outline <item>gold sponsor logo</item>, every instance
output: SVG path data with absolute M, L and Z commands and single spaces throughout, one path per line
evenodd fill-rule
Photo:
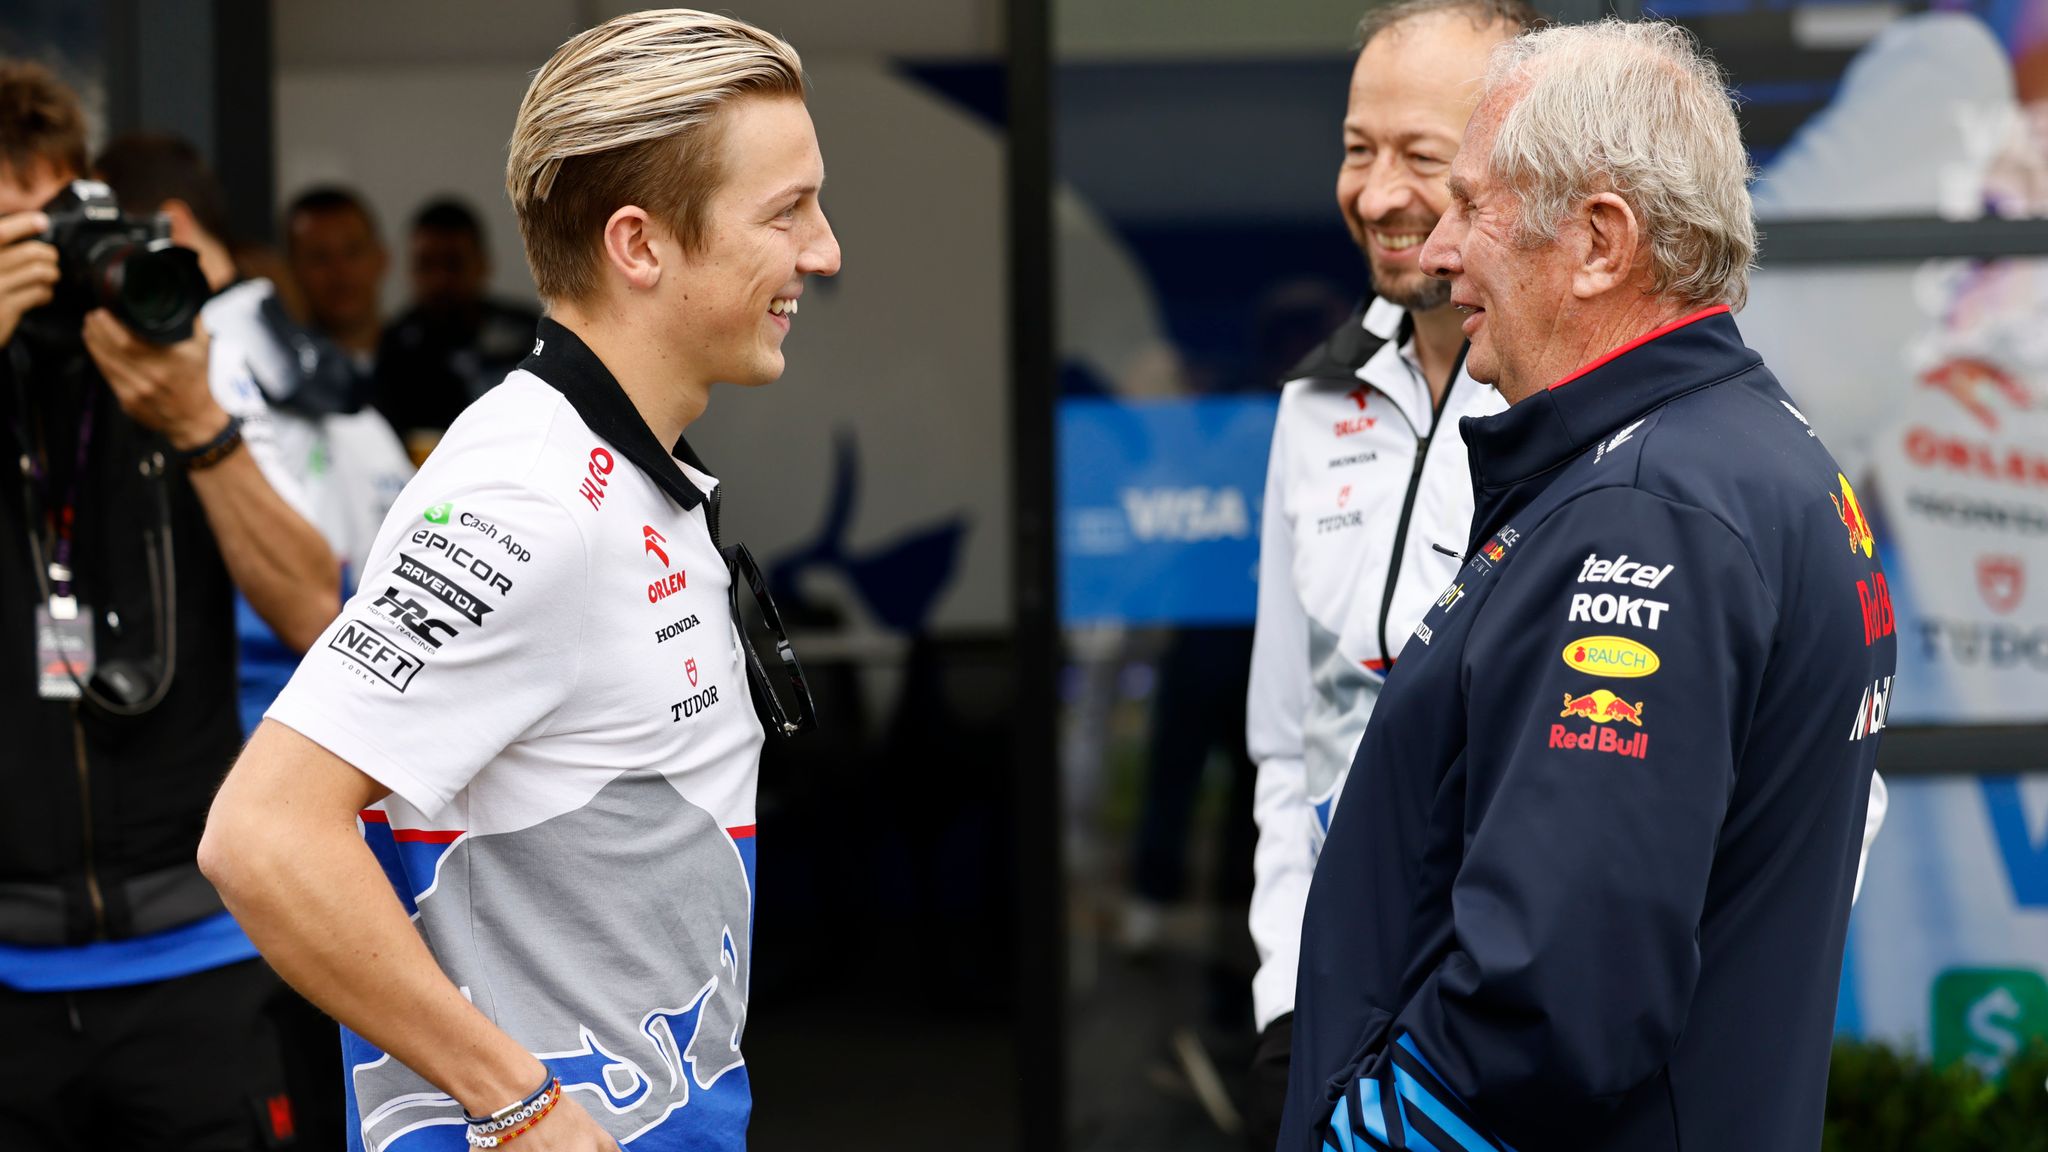
M 1644 677 L 1655 673 L 1662 663 L 1654 651 L 1640 642 L 1620 636 L 1604 635 L 1583 637 L 1567 645 L 1561 655 L 1565 664 L 1572 669 L 1603 677 L 1620 678 Z

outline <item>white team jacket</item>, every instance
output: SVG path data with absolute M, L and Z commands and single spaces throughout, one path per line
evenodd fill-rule
M 267 479 L 283 500 L 320 532 L 352 574 L 361 572 L 382 519 L 415 471 L 400 441 L 382 416 L 373 410 L 312 416 L 275 407 L 265 396 L 288 394 L 292 388 L 283 381 L 297 371 L 289 351 L 264 327 L 258 311 L 275 290 L 268 280 L 251 279 L 222 291 L 206 304 L 201 315 L 211 335 L 210 386 L 221 407 L 242 419 L 244 441 Z
M 1378 298 L 1306 360 L 1283 390 L 1270 453 L 1262 517 L 1257 614 L 1247 713 L 1248 748 L 1257 768 L 1254 815 L 1259 829 L 1250 924 L 1261 962 L 1253 987 L 1257 1025 L 1262 1029 L 1293 1006 L 1302 915 L 1317 852 L 1389 663 L 1461 563 L 1473 507 L 1467 453 L 1456 420 L 1504 410 L 1500 395 L 1459 369 L 1436 412 L 1400 307 Z

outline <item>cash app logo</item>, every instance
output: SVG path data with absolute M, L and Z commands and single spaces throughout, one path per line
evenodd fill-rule
M 428 522 L 440 525 L 446 525 L 449 521 L 452 510 L 452 502 L 443 502 L 428 507 L 422 517 Z
M 1960 968 L 1944 971 L 1934 982 L 1932 997 L 1932 1048 L 1937 1065 L 1963 1061 L 1993 1079 L 2002 1074 L 2008 1062 L 2033 1038 L 2048 1039 L 2048 981 L 2037 969 L 1970 969 Z

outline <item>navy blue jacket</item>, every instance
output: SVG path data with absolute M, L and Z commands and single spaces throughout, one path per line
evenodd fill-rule
M 1674 324 L 1495 416 L 1463 420 L 1477 496 L 1466 566 L 1425 617 L 1387 680 L 1317 865 L 1305 917 L 1283 1152 L 1341 1149 L 1810 1152 L 1819 1146 L 1834 1008 L 1869 787 L 1896 662 L 1888 599 L 1867 524 L 1848 481 L 1722 308 Z

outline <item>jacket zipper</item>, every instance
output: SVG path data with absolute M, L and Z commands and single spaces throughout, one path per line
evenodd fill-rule
M 1390 671 L 1393 660 L 1386 630 L 1401 571 L 1410 524 L 1428 454 L 1436 433 L 1441 427 L 1444 413 L 1465 359 L 1467 347 L 1461 347 L 1442 395 L 1433 402 L 1431 428 L 1427 434 L 1417 438 L 1417 450 L 1393 542 L 1378 623 L 1378 635 L 1382 652 L 1382 676 Z
M 78 704 L 72 703 L 72 714 L 77 774 L 81 803 L 85 880 L 94 920 L 94 940 L 107 939 L 106 905 L 96 869 L 95 856 L 93 809 L 90 791 L 90 774 L 82 723 L 78 715 Z

